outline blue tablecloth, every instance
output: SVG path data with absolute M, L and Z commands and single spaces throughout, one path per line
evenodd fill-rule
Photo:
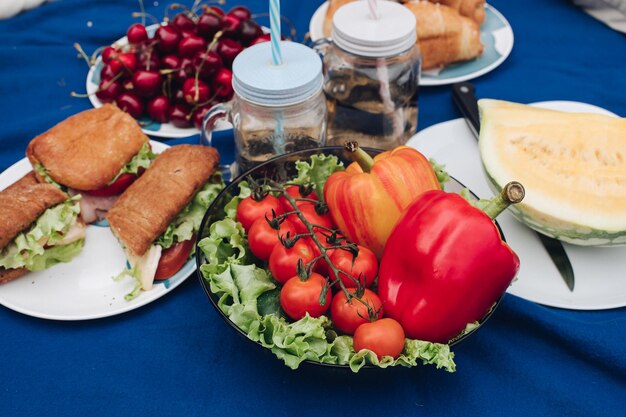
M 32 318 L 0 306 L 0 378 L 0 416 L 82 415 L 87 416 L 141 415 L 160 416 L 189 415 L 288 415 L 317 416 L 330 415 L 429 416 L 504 415 L 616 416 L 626 413 L 626 308 L 603 311 L 569 311 L 539 305 L 507 294 L 491 319 L 477 333 L 455 348 L 457 372 L 452 374 L 426 366 L 409 369 L 366 370 L 357 374 L 307 364 L 293 372 L 268 352 L 241 338 L 221 320 L 193 276 L 165 297 L 136 310 L 109 318 L 78 322 L 62 322 Z M 23 157 L 28 140 L 65 118 L 91 106 L 87 99 L 70 98 L 70 91 L 84 92 L 87 67 L 77 56 L 72 44 L 78 41 L 87 52 L 120 37 L 134 20 L 130 13 L 140 10 L 137 2 L 125 0 L 56 0 L 0 23 L 0 172 Z M 506 16 L 515 32 L 515 45 L 511 55 L 499 68 L 475 80 L 480 95 L 522 102 L 550 100 L 576 100 L 600 106 L 626 117 L 626 37 L 613 31 L 564 0 L 538 0 L 516 1 L 494 0 L 490 3 Z M 447 86 L 422 88 L 420 98 L 419 129 L 458 117 Z M 307 31 L 310 17 L 322 1 L 282 1 L 282 12 L 297 28 L 301 37 Z M 146 1 L 147 13 L 162 17 L 165 1 Z M 257 13 L 267 12 L 267 1 L 241 1 Z M 198 142 L 197 136 L 166 143 Z

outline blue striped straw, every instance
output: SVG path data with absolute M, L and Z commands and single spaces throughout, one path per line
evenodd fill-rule
M 283 63 L 281 51 L 280 47 L 281 37 L 281 21 L 280 4 L 280 0 L 270 0 L 270 29 L 271 41 L 272 59 L 274 65 L 280 65 Z

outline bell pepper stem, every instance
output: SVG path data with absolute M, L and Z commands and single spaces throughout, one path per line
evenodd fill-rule
M 506 184 L 501 191 L 499 195 L 490 200 L 483 210 L 491 219 L 494 219 L 510 205 L 518 203 L 523 200 L 525 193 L 524 187 L 518 181 L 513 181 Z
M 353 161 L 357 162 L 363 171 L 364 172 L 369 173 L 374 165 L 374 160 L 369 154 L 359 147 L 358 142 L 354 141 L 350 141 L 344 145 L 345 149 L 351 153 L 351 157 Z

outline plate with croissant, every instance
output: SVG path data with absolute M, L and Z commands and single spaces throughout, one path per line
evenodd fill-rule
M 422 72 L 420 84 L 424 86 L 445 85 L 476 78 L 497 68 L 508 56 L 513 48 L 514 38 L 511 26 L 502 14 L 483 0 L 403 0 L 403 4 L 416 15 L 418 42 L 422 55 Z M 332 17 L 337 9 L 347 3 L 359 0 L 328 0 L 321 5 L 312 16 L 309 27 L 310 37 L 314 42 L 324 38 L 331 38 L 332 26 Z

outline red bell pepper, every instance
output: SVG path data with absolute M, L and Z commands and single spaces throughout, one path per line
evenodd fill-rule
M 480 320 L 503 294 L 514 278 L 519 268 L 519 258 L 502 239 L 492 219 L 510 204 L 521 201 L 523 197 L 523 187 L 518 183 L 511 183 L 481 211 L 459 195 L 438 190 L 425 192 L 410 205 L 396 225 L 387 241 L 380 265 L 378 290 L 386 315 L 400 322 L 408 337 L 433 342 L 446 343 L 462 332 L 468 324 Z

